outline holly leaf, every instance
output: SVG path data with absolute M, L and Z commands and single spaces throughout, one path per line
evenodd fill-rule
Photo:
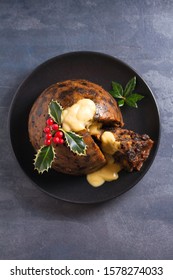
M 51 117 L 56 123 L 60 125 L 61 123 L 61 116 L 63 109 L 61 105 L 56 101 L 52 100 L 49 105 L 48 112 Z
M 43 173 L 44 171 L 48 171 L 49 168 L 51 168 L 52 163 L 55 157 L 55 151 L 52 145 L 48 146 L 42 146 L 37 152 L 34 162 L 35 169 L 40 173 Z
M 130 95 L 132 93 L 136 86 L 136 77 L 133 77 L 127 84 L 123 93 L 123 96 L 126 97 Z
M 71 131 L 69 132 L 67 132 L 63 130 L 66 142 L 68 146 L 72 152 L 77 154 L 78 155 L 86 155 L 86 151 L 87 147 L 83 139 L 83 137 Z
M 110 91 L 110 93 L 113 97 L 118 98 L 122 98 L 123 93 L 123 89 L 121 85 L 122 84 L 120 84 L 116 82 L 112 81 L 112 86 L 113 90 Z

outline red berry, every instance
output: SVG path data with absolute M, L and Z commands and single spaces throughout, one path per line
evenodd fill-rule
M 43 131 L 46 133 L 50 133 L 50 128 L 49 127 L 45 127 Z
M 48 123 L 46 124 L 50 126 L 53 125 L 54 122 L 52 118 L 48 118 L 50 119 L 47 119 L 46 123 Z
M 59 128 L 58 124 L 53 124 L 52 127 L 53 130 L 55 131 L 59 129 Z
M 56 137 L 62 138 L 63 136 L 63 132 L 59 130 L 59 132 L 58 130 L 55 134 L 55 138 Z
M 59 140 L 59 144 L 63 144 L 64 143 L 64 139 L 60 138 Z
M 52 134 L 51 133 L 47 133 L 45 136 L 46 139 L 51 139 L 52 138 Z
M 54 136 L 53 141 L 55 144 L 59 144 L 59 140 L 61 140 L 57 137 L 55 137 Z
M 45 145 L 48 146 L 51 144 L 51 140 L 49 139 L 45 139 Z

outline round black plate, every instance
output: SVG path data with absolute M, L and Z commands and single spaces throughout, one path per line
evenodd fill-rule
M 78 203 L 93 203 L 105 201 L 118 196 L 132 187 L 144 176 L 153 161 L 156 154 L 159 142 L 159 132 L 160 130 L 159 115 L 155 100 L 151 91 L 143 80 L 131 67 L 119 60 L 108 55 L 94 52 L 72 52 L 55 57 L 42 64 L 34 70 L 31 74 L 22 84 L 17 91 L 12 102 L 9 115 L 9 129 L 12 146 L 16 157 L 20 165 L 29 178 L 42 190 L 53 197 L 66 201 Z M 109 91 L 111 88 L 111 81 L 116 81 L 120 83 L 124 86 L 133 76 L 137 76 L 137 84 L 136 91 L 146 97 L 139 103 L 139 109 L 124 107 L 122 112 L 126 128 L 134 130 L 135 132 L 148 134 L 155 142 L 154 146 L 150 155 L 140 172 L 129 173 L 122 171 L 117 181 L 106 183 L 102 186 L 98 188 L 94 188 L 87 183 L 85 176 L 75 177 L 57 173 L 53 169 L 40 176 L 34 169 L 33 163 L 34 151 L 29 141 L 27 128 L 28 124 L 28 116 L 33 103 L 43 90 L 54 83 L 68 79 L 85 79 L 96 83 L 100 85 L 105 89 Z

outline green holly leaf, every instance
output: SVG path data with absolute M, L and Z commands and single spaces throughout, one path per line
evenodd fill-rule
M 61 123 L 61 116 L 63 109 L 61 105 L 56 101 L 52 100 L 49 105 L 48 112 L 51 117 L 56 123 L 60 125 Z
M 78 155 L 86 155 L 86 149 L 87 147 L 83 139 L 83 137 L 71 131 L 69 132 L 67 132 L 63 130 L 66 142 L 68 146 L 72 152 L 77 154 Z
M 123 96 L 126 97 L 130 95 L 132 93 L 136 86 L 136 77 L 133 77 L 127 84 L 123 93 Z
M 51 168 L 52 163 L 55 157 L 55 151 L 52 145 L 48 146 L 42 146 L 37 152 L 34 162 L 35 169 L 40 173 L 43 173 L 44 171 L 48 171 L 49 168 Z
M 116 82 L 113 82 L 112 80 L 112 86 L 113 90 L 111 91 L 110 92 L 111 95 L 116 98 L 122 98 L 123 93 L 123 89 L 121 85 L 122 84 L 120 84 Z

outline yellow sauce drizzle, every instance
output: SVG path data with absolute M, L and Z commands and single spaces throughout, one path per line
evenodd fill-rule
M 66 108 L 62 113 L 62 126 L 65 131 L 72 131 L 77 132 L 87 128 L 92 136 L 101 133 L 101 129 L 102 125 L 101 123 L 93 122 L 93 118 L 95 114 L 96 110 L 95 104 L 92 100 L 88 99 L 81 99 L 70 107 Z M 119 164 L 115 163 L 112 155 L 117 151 L 120 146 L 120 142 L 116 141 L 113 134 L 109 131 L 105 131 L 101 137 L 101 146 L 107 160 L 107 164 L 100 169 L 94 172 L 87 175 L 87 181 L 94 187 L 98 187 L 102 185 L 106 181 L 112 181 L 118 179 L 118 173 L 121 169 L 121 166 Z
M 111 131 L 106 131 L 102 134 L 101 138 L 102 146 L 102 150 L 107 153 L 113 155 L 120 147 L 120 143 L 118 140 L 117 142 L 113 134 L 114 133 L 109 132 Z
M 101 131 L 102 123 L 97 122 L 93 122 L 89 127 L 88 130 L 89 128 L 90 135 L 97 135 L 101 133 Z
M 118 173 L 121 169 L 121 167 L 119 164 L 115 163 L 113 158 L 111 155 L 109 159 L 107 159 L 107 163 L 105 166 L 98 170 L 94 172 L 87 175 L 87 179 L 88 183 L 94 187 L 98 187 L 102 185 L 106 181 L 112 181 L 118 179 Z
M 98 187 L 102 185 L 106 181 L 112 181 L 118 179 L 118 173 L 121 169 L 121 166 L 117 163 L 114 162 L 114 159 L 112 155 L 120 148 L 120 142 L 116 140 L 113 134 L 109 131 L 106 131 L 102 134 L 101 139 L 101 146 L 107 160 L 107 164 L 103 167 L 95 172 L 91 173 L 87 175 L 87 181 L 94 187 Z
M 81 99 L 70 107 L 66 108 L 62 113 L 62 126 L 65 131 L 72 131 L 77 132 L 82 130 L 86 128 L 91 122 L 94 116 L 96 111 L 96 107 L 94 102 L 92 100 L 88 99 Z

